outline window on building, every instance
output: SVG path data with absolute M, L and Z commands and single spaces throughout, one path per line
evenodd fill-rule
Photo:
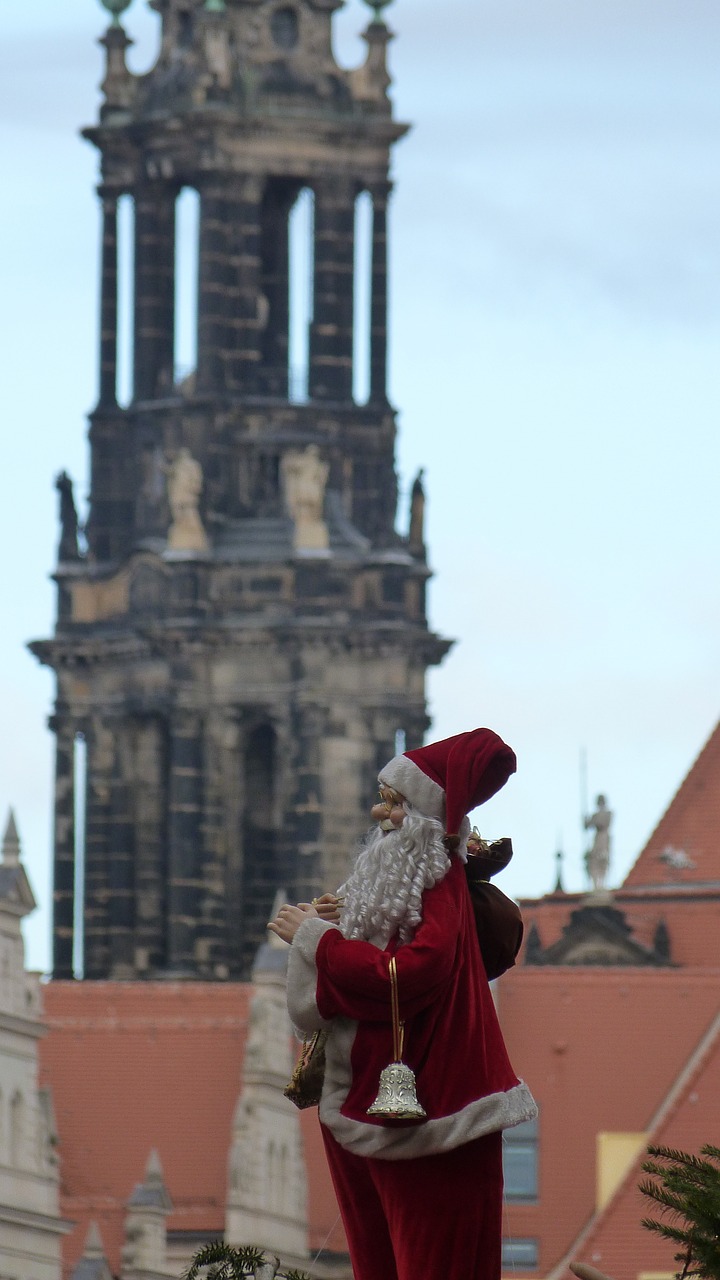
M 353 348 L 353 400 L 359 404 L 367 403 L 370 392 L 370 347 L 371 325 L 373 207 L 369 192 L 362 192 L 356 197 L 354 229 Z
M 538 1259 L 538 1242 L 536 1238 L 505 1238 L 502 1243 L 502 1270 L 514 1268 L 528 1270 L 537 1267 Z
M 175 250 L 174 379 L 180 384 L 193 373 L 197 364 L 199 243 L 200 227 L 200 197 L 197 191 L 185 186 L 176 199 L 175 210 Z
M 117 208 L 117 234 L 118 238 L 117 259 L 118 264 L 117 291 L 117 351 L 116 392 L 118 403 L 121 407 L 127 407 L 131 401 L 134 375 L 133 360 L 134 320 L 134 266 L 135 210 L 134 199 L 125 193 L 119 198 Z
M 290 209 L 287 228 L 289 252 L 289 322 L 288 355 L 289 399 L 295 403 L 307 402 L 310 352 L 310 327 L 313 319 L 314 297 L 314 193 L 308 188 L 302 188 Z
M 531 1201 L 537 1199 L 538 1193 L 538 1122 L 536 1118 L 504 1131 L 503 1140 L 503 1164 L 506 1199 L 514 1201 Z

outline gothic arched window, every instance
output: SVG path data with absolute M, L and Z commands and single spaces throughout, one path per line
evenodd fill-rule
M 272 16 L 271 23 L 271 32 L 274 43 L 279 48 L 285 51 L 290 51 L 296 47 L 299 37 L 299 26 L 297 13 L 294 8 L 288 6 L 277 9 Z

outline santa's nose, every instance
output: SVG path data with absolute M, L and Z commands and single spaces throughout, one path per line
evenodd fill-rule
M 371 816 L 373 820 L 381 823 L 386 822 L 391 823 L 393 827 L 398 827 L 402 824 L 405 814 L 402 805 L 394 805 L 390 808 L 386 803 L 378 802 L 371 810 Z

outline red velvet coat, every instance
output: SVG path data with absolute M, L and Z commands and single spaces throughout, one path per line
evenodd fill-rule
M 299 928 L 291 950 L 288 977 L 288 1000 L 292 1019 L 304 1034 L 329 1026 L 326 1076 L 319 1116 L 342 1146 L 359 1154 L 397 1160 L 449 1150 L 475 1138 L 533 1117 L 537 1110 L 527 1087 L 517 1079 L 508 1059 L 480 952 L 463 865 L 455 856 L 446 877 L 423 895 L 423 919 L 411 942 L 399 946 L 394 939 L 383 952 L 370 942 L 345 940 L 337 927 L 312 918 Z M 400 1016 L 405 1024 L 403 1059 L 415 1072 L 418 1098 L 428 1115 L 422 1121 L 394 1121 L 366 1115 L 377 1095 L 380 1073 L 393 1059 L 389 959 L 396 954 Z

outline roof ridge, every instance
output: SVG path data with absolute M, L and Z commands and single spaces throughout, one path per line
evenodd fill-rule
M 720 757 L 720 721 L 718 721 L 689 767 L 649 835 L 636 859 L 628 871 L 619 889 L 621 891 L 643 886 L 644 882 L 635 880 L 636 873 L 642 876 L 645 863 L 650 861 L 651 851 L 661 835 L 663 826 L 672 822 L 673 810 L 680 810 L 685 796 L 692 800 L 689 794 L 694 785 L 702 782 L 704 772 L 714 757 Z M 692 886 L 694 882 L 692 878 L 675 880 L 667 877 L 664 882 L 657 879 L 658 872 L 654 871 L 653 880 L 646 882 L 657 888 L 661 883 L 677 886 Z M 696 811 L 697 805 L 690 803 L 687 807 L 692 811 Z M 668 852 L 674 847 L 668 841 Z M 692 861 L 685 866 L 692 869 Z M 672 864 L 668 862 L 668 872 Z M 659 852 L 656 857 L 661 858 Z

